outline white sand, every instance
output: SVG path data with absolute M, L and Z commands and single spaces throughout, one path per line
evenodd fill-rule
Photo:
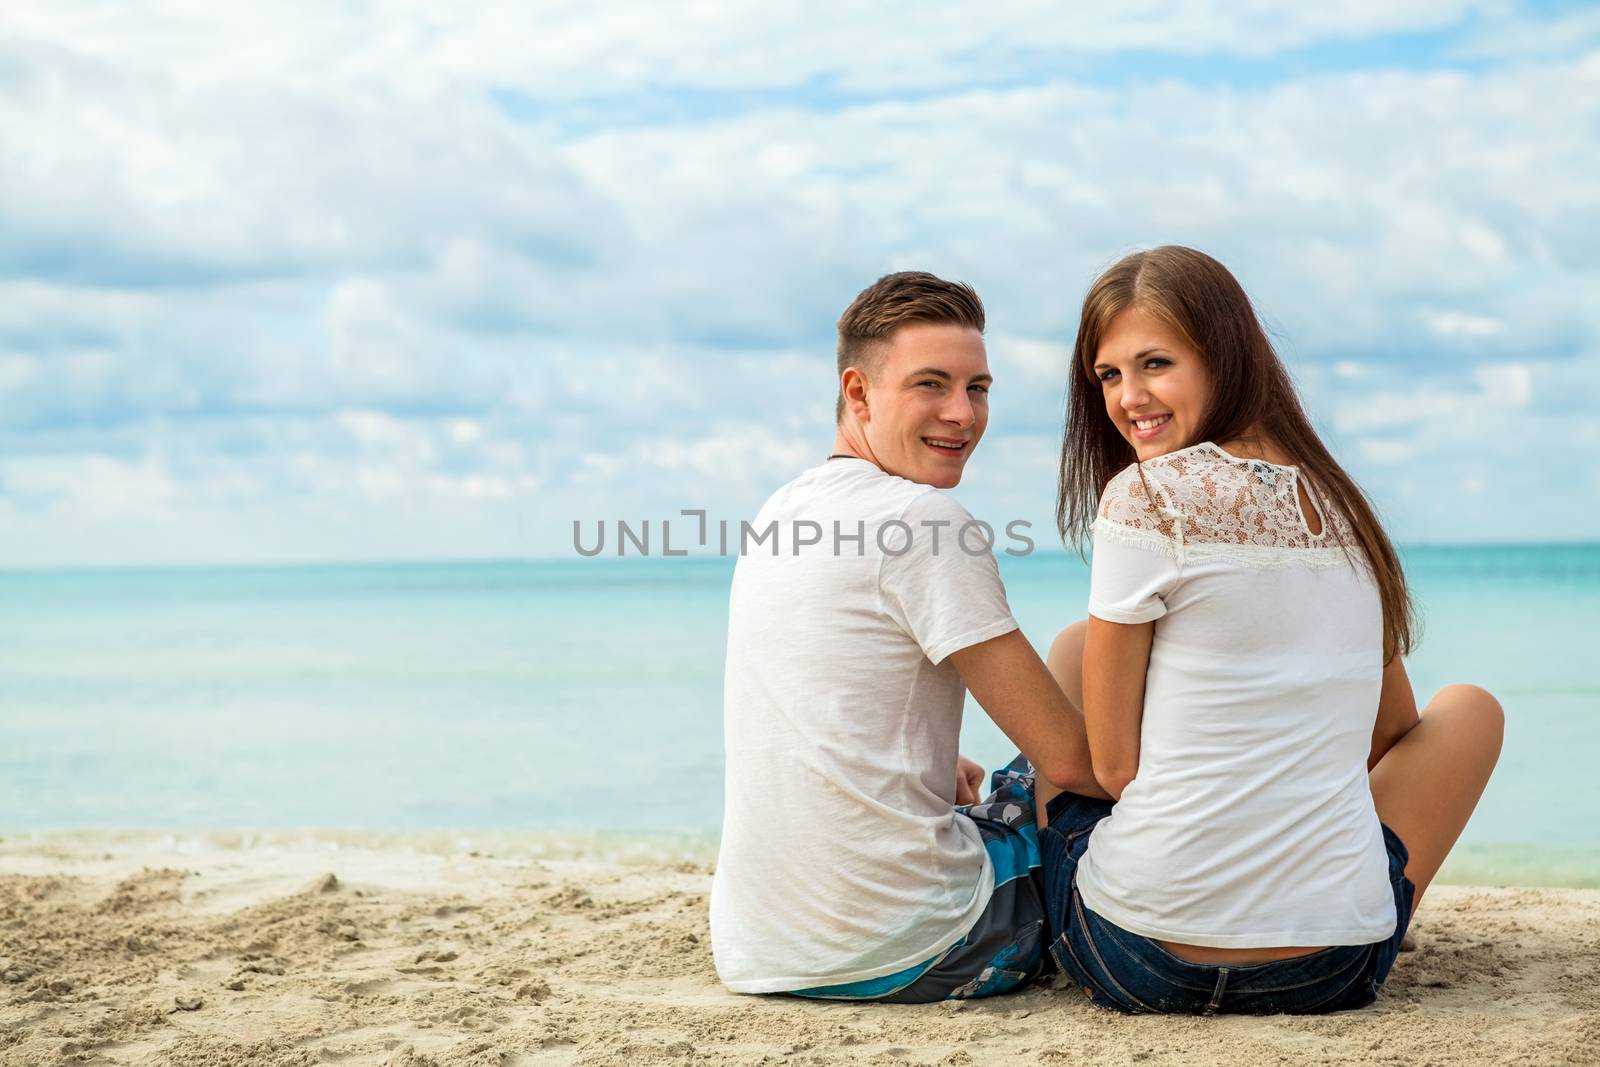
M 1419 951 L 1404 955 L 1374 1008 L 1327 1017 L 1127 1018 L 1095 1010 L 1075 989 L 1040 985 L 1019 994 L 977 1002 L 912 1007 L 828 1004 L 730 995 L 715 982 L 706 929 L 710 852 L 705 842 L 495 835 L 166 836 L 150 834 L 51 834 L 0 838 L 0 1065 L 79 1063 L 203 1065 L 422 1064 L 881 1063 L 1209 1064 L 1346 1063 L 1529 1064 L 1600 1063 L 1600 891 L 1437 887 L 1428 894 L 1416 926 Z

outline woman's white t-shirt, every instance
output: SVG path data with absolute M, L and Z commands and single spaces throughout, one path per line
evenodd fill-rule
M 1332 509 L 1319 508 L 1322 528 L 1314 535 L 1299 506 L 1298 468 L 1236 457 L 1209 441 L 1126 468 L 1107 485 L 1094 523 L 1090 615 L 1115 623 L 1155 623 L 1146 682 L 1137 775 L 1091 837 L 1076 878 L 1084 904 L 1123 929 L 1153 938 L 1213 947 L 1365 945 L 1391 936 L 1396 922 L 1386 851 L 1368 783 L 1367 762 L 1381 689 L 1383 620 L 1377 587 L 1348 523 Z

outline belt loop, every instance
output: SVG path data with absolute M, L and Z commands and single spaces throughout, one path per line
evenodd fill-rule
M 1226 987 L 1229 969 L 1225 967 L 1220 967 L 1218 973 L 1217 982 L 1211 999 L 1202 1014 L 1208 1015 L 1215 1014 L 1219 1007 Z

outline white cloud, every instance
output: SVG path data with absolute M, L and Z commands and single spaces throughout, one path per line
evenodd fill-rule
M 722 481 L 755 486 L 778 485 L 800 470 L 821 461 L 819 446 L 825 447 L 830 433 L 819 432 L 810 440 L 793 438 L 758 425 L 722 427 L 715 432 L 689 441 L 661 440 L 633 445 L 633 470 L 644 472 L 653 468 L 671 474 L 692 476 L 700 485 Z
M 1364 465 L 1392 466 L 1408 462 L 1415 458 L 1421 449 L 1416 440 L 1390 440 L 1363 438 L 1357 441 L 1357 455 Z
M 1475 388 L 1464 389 L 1434 378 L 1405 391 L 1347 386 L 1343 401 L 1335 408 L 1333 424 L 1340 432 L 1359 435 L 1371 431 L 1401 430 L 1423 434 L 1446 432 L 1455 440 L 1486 432 L 1492 425 L 1521 420 L 1534 395 L 1535 366 L 1511 363 L 1480 366 L 1473 373 Z M 1552 364 L 1545 364 L 1538 369 L 1548 376 L 1560 373 Z
M 1381 378 L 1340 383 L 1326 399 L 1334 414 L 1332 432 L 1346 446 L 1336 451 L 1362 484 L 1381 503 L 1400 540 L 1418 542 L 1489 540 L 1564 540 L 1600 536 L 1600 511 L 1587 496 L 1572 493 L 1571 464 L 1584 467 L 1600 445 L 1600 421 L 1592 414 L 1600 405 L 1600 357 L 1579 360 L 1492 364 L 1475 367 L 1466 382 L 1438 375 L 1418 382 L 1407 392 L 1383 388 Z
M 1434 334 L 1444 337 L 1489 337 L 1501 333 L 1504 328 L 1503 322 L 1497 318 L 1454 311 L 1424 309 L 1422 313 L 1428 327 Z
M 1474 376 L 1487 395 L 1512 408 L 1526 408 L 1533 399 L 1535 369 L 1527 364 L 1510 363 L 1494 365 L 1486 365 L 1475 368 Z
M 919 266 L 976 283 L 989 309 L 997 411 L 970 490 L 1048 502 L 1065 375 L 1081 296 L 1092 275 L 1129 248 L 1176 240 L 1210 249 L 1244 280 L 1359 474 L 1438 470 L 1441 486 L 1480 476 L 1491 504 L 1516 480 L 1457 469 L 1451 450 L 1511 462 L 1527 444 L 1600 432 L 1597 190 L 1600 53 L 1583 51 L 1584 19 L 1560 21 L 1570 43 L 1537 64 L 1503 60 L 1468 69 L 1305 74 L 1250 88 L 1186 83 L 1175 76 L 1095 83 L 1093 58 L 1122 50 L 1259 57 L 1317 42 L 1455 25 L 1521 25 L 1511 7 L 1357 2 L 1329 6 L 1142 4 L 1068 13 L 1042 3 L 926 6 L 917 19 L 841 6 L 486 5 L 457 11 L 410 2 L 372 8 L 28 5 L 0 50 L 0 139 L 16 147 L 0 176 L 0 439 L 5 493 L 32 502 L 2 550 L 99 506 L 172 515 L 211 530 L 196 509 L 257 506 L 261 523 L 294 522 L 339 541 L 315 516 L 376 507 L 396 531 L 427 511 L 478 515 L 477 544 L 503 546 L 517 508 L 624 507 L 670 496 L 748 505 L 816 456 L 831 432 L 833 319 L 860 287 L 888 269 Z M 494 101 L 505 88 L 525 94 L 509 116 Z M 230 536 L 270 553 L 242 524 Z
M 27 497 L 42 497 L 65 505 L 94 518 L 131 513 L 162 515 L 186 488 L 175 479 L 158 456 L 147 456 L 132 462 L 106 455 L 26 457 L 6 460 L 0 467 L 0 480 L 9 491 Z
M 1053 386 L 1064 391 L 1072 361 L 1072 346 L 1064 342 L 1002 335 L 989 339 L 987 346 L 993 363 L 1001 368 L 1015 371 L 1027 385 Z
M 1092 273 L 1132 246 L 1174 240 L 1205 246 L 1229 263 L 1302 352 L 1322 358 L 1433 347 L 1442 336 L 1470 339 L 1484 356 L 1566 349 L 1600 325 L 1586 298 L 1590 272 L 1552 263 L 1569 230 L 1591 230 L 1593 186 L 1583 175 L 1600 168 L 1600 142 L 1576 143 L 1566 133 L 1600 119 L 1600 95 L 1585 64 L 1568 64 L 1482 75 L 1385 73 L 1314 77 L 1253 93 L 1169 85 L 1114 93 L 1065 84 L 1008 92 L 985 91 L 822 114 L 772 110 L 683 128 L 610 131 L 586 139 L 565 150 L 574 168 L 624 206 L 631 226 L 657 247 L 698 248 L 711 269 L 683 275 L 685 304 L 711 303 L 711 292 L 733 288 L 742 303 L 771 306 L 763 279 L 790 281 L 789 265 L 850 249 L 834 272 L 890 248 L 883 265 L 920 264 L 981 283 L 997 332 L 1067 339 L 1076 320 L 1076 301 Z M 777 143 L 793 146 L 780 172 L 765 163 L 760 148 Z M 1430 319 L 1412 313 L 1419 306 L 1442 309 Z
M 799 86 L 826 80 L 855 91 L 946 86 L 968 80 L 1011 78 L 1020 57 L 1101 55 L 1123 51 L 1259 56 L 1311 43 L 1449 26 L 1481 7 L 1463 0 L 1421 0 L 1406 5 L 1362 0 L 1289 6 L 1272 0 L 1220 4 L 1214 0 L 1142 0 L 1105 7 L 1063 6 L 1043 0 L 999 0 L 976 15 L 969 5 L 950 0 L 921 4 L 913 20 L 894 7 L 866 7 L 841 0 L 662 5 L 642 0 L 612 0 L 602 11 L 576 0 L 551 0 L 533 5 L 504 0 L 448 11 L 418 0 L 349 7 L 298 1 L 244 8 L 171 1 L 125 8 L 40 4 L 11 15 L 13 32 L 38 40 L 69 43 L 81 55 L 119 64 L 131 53 L 145 56 L 185 92 L 267 77 L 304 90 L 379 85 L 425 100 L 464 82 L 514 86 L 555 102 L 666 87 L 724 90 Z
M 284 81 L 285 70 L 194 89 L 164 65 L 160 49 L 87 59 L 56 42 L 45 45 L 14 39 L 0 54 L 10 75 L 0 99 L 0 132 L 9 144 L 27 144 L 0 171 L 0 215 L 10 235 L 0 268 L 105 286 L 202 285 L 379 266 L 393 269 L 429 259 L 450 239 L 498 239 L 530 259 L 566 263 L 591 253 L 611 211 L 562 167 L 548 139 L 504 121 L 485 102 L 466 107 L 456 93 L 420 107 L 391 91 L 343 92 Z
M 1478 59 L 1508 59 L 1569 53 L 1591 49 L 1600 37 L 1600 10 L 1586 8 L 1547 18 L 1496 18 L 1473 33 L 1452 51 L 1457 56 Z

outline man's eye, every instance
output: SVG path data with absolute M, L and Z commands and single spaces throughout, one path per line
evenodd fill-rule
M 989 391 L 988 387 L 981 385 L 974 385 L 969 387 L 970 389 L 978 391 L 980 393 L 987 394 Z
M 942 383 L 932 380 L 927 380 L 918 383 L 919 386 L 938 387 Z

